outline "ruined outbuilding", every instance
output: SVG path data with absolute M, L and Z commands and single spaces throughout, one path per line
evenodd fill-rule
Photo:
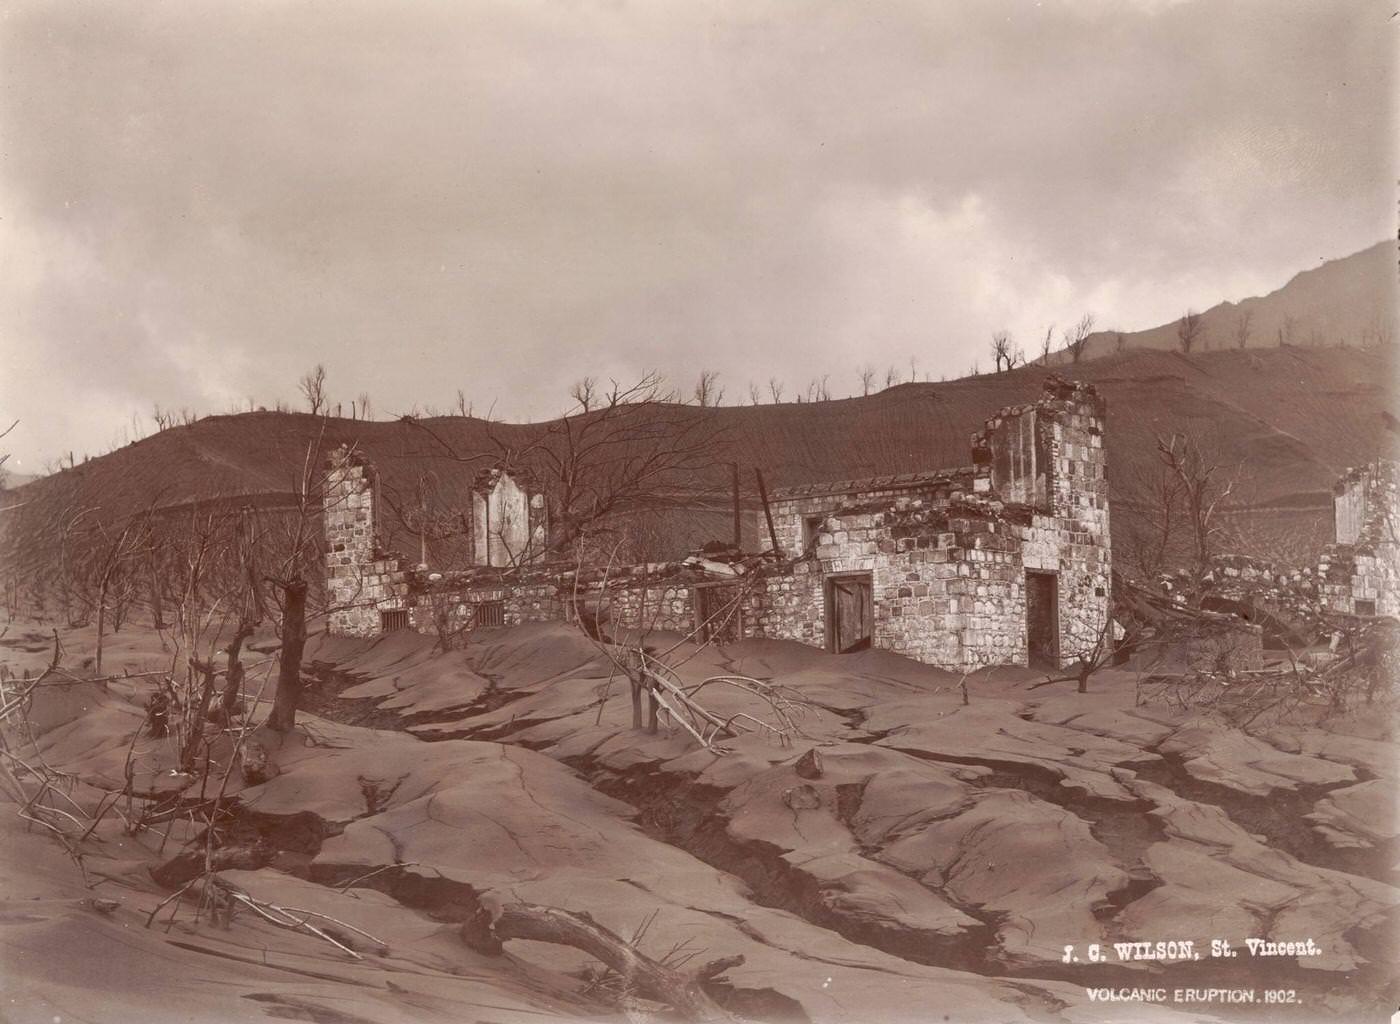
M 972 438 L 970 467 L 779 489 L 769 503 L 778 550 L 719 561 L 700 558 L 601 571 L 543 560 L 548 534 L 548 501 L 500 469 L 478 477 L 472 516 L 476 569 L 434 572 L 384 550 L 376 517 L 374 467 L 344 448 L 332 455 L 325 498 L 330 632 L 370 638 L 403 627 L 430 633 L 580 617 L 586 605 L 614 633 L 665 630 L 714 639 L 785 638 L 843 654 L 875 646 L 956 671 L 997 663 L 1059 668 L 1100 643 L 1108 630 L 1111 568 L 1103 401 L 1091 386 L 1051 377 L 1036 402 L 1001 410 Z

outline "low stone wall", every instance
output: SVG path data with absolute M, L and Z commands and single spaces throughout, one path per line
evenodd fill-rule
M 808 559 L 778 571 L 764 572 L 743 598 L 741 630 L 744 638 L 761 638 L 789 640 L 820 648 L 826 646 L 826 635 L 823 580 L 820 566 Z
M 532 622 L 562 621 L 568 619 L 568 600 L 553 583 L 461 588 L 437 588 L 415 593 L 408 607 L 409 627 L 425 635 L 463 639 L 482 626 L 478 620 L 478 607 L 499 603 L 501 626 L 516 626 Z
M 658 584 L 649 586 L 620 588 L 609 592 L 604 601 L 608 624 L 613 632 L 641 633 L 663 631 L 690 633 L 696 626 L 693 591 L 691 586 L 683 584 Z

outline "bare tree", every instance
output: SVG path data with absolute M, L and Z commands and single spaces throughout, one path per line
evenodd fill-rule
M 1179 320 L 1177 326 L 1177 335 L 1181 351 L 1186 354 L 1190 354 L 1203 333 L 1204 327 L 1202 315 L 1192 309 L 1188 309 Z
M 1125 561 L 1130 561 L 1142 579 L 1148 581 L 1156 579 L 1166 568 L 1173 551 L 1181 518 L 1182 483 L 1178 476 L 1160 458 L 1146 465 L 1134 465 L 1128 475 L 1126 493 L 1118 503 L 1126 537 Z
M 885 387 L 888 388 L 895 386 L 901 383 L 901 378 L 899 370 L 892 364 L 887 369 L 885 376 Z
M 723 462 L 725 435 L 713 416 L 692 406 L 678 404 L 658 373 L 648 373 L 632 385 L 613 384 L 587 413 L 580 409 L 525 437 L 489 432 L 490 450 L 461 453 L 419 420 L 409 421 L 434 442 L 429 454 L 457 461 L 521 469 L 530 473 L 548 494 L 550 535 L 543 555 L 562 555 L 586 540 L 594 545 L 626 529 L 628 520 L 692 504 L 696 490 L 728 463 Z
M 719 384 L 719 375 L 717 371 L 709 370 L 702 370 L 693 389 L 693 398 L 696 404 L 702 407 L 715 407 L 721 405 L 725 391 Z
M 1174 433 L 1168 437 L 1156 435 L 1156 451 L 1160 462 L 1177 480 L 1183 523 L 1190 540 L 1191 599 L 1197 606 L 1204 595 L 1204 580 L 1210 570 L 1221 528 L 1219 514 L 1239 483 L 1241 466 L 1227 466 L 1217 447 L 1192 434 Z
M 871 364 L 866 364 L 859 372 L 859 377 L 862 389 L 862 395 L 866 396 L 870 395 L 875 380 L 876 374 L 875 368 Z
M 760 387 L 756 382 L 750 381 L 748 385 L 748 389 L 750 400 L 750 404 L 756 406 L 760 404 L 762 396 L 762 391 Z
M 326 405 L 325 384 L 326 373 L 323 365 L 318 363 L 312 370 L 303 375 L 299 382 L 299 389 L 308 404 L 309 410 L 312 415 L 319 415 Z
M 361 392 L 358 398 L 359 411 L 358 415 L 360 419 L 367 420 L 372 417 L 372 411 L 370 395 L 366 392 Z
M 770 377 L 768 385 L 773 404 L 778 404 L 782 402 L 785 389 L 785 385 L 775 377 Z
M 105 631 L 109 621 L 116 631 L 120 630 L 128 606 L 139 586 L 138 566 L 144 559 L 144 553 L 151 540 L 150 509 L 139 516 L 128 520 L 118 529 L 96 521 L 96 545 L 93 551 L 90 569 L 96 608 L 95 672 L 101 675 Z
M 1072 363 L 1079 364 L 1086 349 L 1087 341 L 1095 323 L 1095 317 L 1087 312 L 1074 326 L 1063 333 L 1063 340 L 1066 348 L 1070 354 Z
M 591 411 L 597 399 L 597 382 L 595 377 L 585 376 L 571 385 L 569 395 L 583 412 Z
M 1014 362 L 1011 345 L 1012 345 L 1011 336 L 1006 330 L 999 330 L 992 337 L 991 350 L 994 360 L 995 372 L 1008 371 L 1013 368 Z
M 464 390 L 459 388 L 456 393 L 456 407 L 458 415 L 462 417 L 470 417 L 473 413 L 474 405 L 467 400 Z
M 1040 361 L 1042 365 L 1048 365 L 1053 340 L 1054 328 L 1053 322 L 1047 328 L 1041 344 Z
M 1237 348 L 1246 349 L 1251 333 L 1251 325 L 1253 314 L 1252 310 L 1241 310 L 1237 316 L 1234 325 L 1234 338 Z

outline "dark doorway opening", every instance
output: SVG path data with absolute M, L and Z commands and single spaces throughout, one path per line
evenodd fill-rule
M 1032 668 L 1056 670 L 1060 666 L 1059 645 L 1058 579 L 1056 573 L 1027 571 L 1026 576 L 1028 666 Z
M 833 653 L 849 653 L 870 649 L 873 635 L 873 582 L 871 573 L 832 575 L 826 579 L 827 649 Z
M 742 593 L 737 585 L 722 584 L 718 585 L 697 585 L 694 590 L 694 608 L 697 642 L 712 641 L 719 644 L 735 642 L 742 637 L 741 609 L 738 604 Z

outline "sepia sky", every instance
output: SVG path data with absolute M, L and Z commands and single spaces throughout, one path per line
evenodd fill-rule
M 22 421 L 7 441 L 14 471 L 35 472 L 59 452 L 98 453 L 148 428 L 152 404 L 210 412 L 295 398 L 298 375 L 322 361 L 333 400 L 369 392 L 380 416 L 453 403 L 460 387 L 478 411 L 518 420 L 563 412 L 568 384 L 584 374 L 631 379 L 652 366 L 687 388 L 701 367 L 719 370 L 728 403 L 747 401 L 747 381 L 786 380 L 789 396 L 823 373 L 841 396 L 857 389 L 861 364 L 962 376 L 1002 327 L 1030 350 L 1045 327 L 1093 311 L 1101 327 L 1148 328 L 1196 307 L 1276 289 L 1294 273 L 1370 245 L 1395 231 L 1394 7 L 1367 2 L 1034 0 L 791 3 L 463 2 L 0 2 L 0 417 Z

